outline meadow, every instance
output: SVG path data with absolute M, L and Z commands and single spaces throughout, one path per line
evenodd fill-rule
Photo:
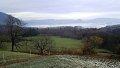
M 111 59 L 97 58 L 87 56 L 73 55 L 65 55 L 67 54 L 62 55 L 58 54 L 60 55 L 54 55 L 46 56 L 42 55 L 32 54 L 32 52 L 39 52 L 35 50 L 34 44 L 33 40 L 37 39 L 41 36 L 32 36 L 34 37 L 29 37 L 23 38 L 28 40 L 30 41 L 22 41 L 18 44 L 22 45 L 19 47 L 21 48 L 15 51 L 17 52 L 13 52 L 9 51 L 11 50 L 10 44 L 12 43 L 4 43 L 6 47 L 0 50 L 0 67 L 3 68 L 93 68 L 93 67 L 97 68 L 101 68 L 101 65 L 104 68 L 104 67 L 111 68 L 116 67 L 116 68 L 120 66 L 119 64 L 120 62 L 116 60 L 112 59 L 111 61 Z M 54 48 L 57 50 L 73 50 L 71 51 L 78 49 L 80 49 L 82 46 L 82 41 L 80 40 L 73 39 L 69 38 L 65 38 L 57 36 L 51 36 L 52 41 L 53 39 Z M 111 56 L 112 54 L 113 53 L 107 50 L 101 49 L 97 49 L 94 51 L 98 52 L 98 55 L 109 56 L 107 55 Z M 26 51 L 28 53 L 22 53 Z M 114 62 L 114 63 L 112 62 L 113 60 Z M 100 52 L 102 53 L 99 53 Z
M 11 43 L 5 43 L 4 42 L 5 46 L 4 48 L 0 49 L 0 64 L 3 68 L 5 66 L 12 67 L 7 65 L 9 65 L 21 62 L 28 62 L 28 61 L 32 56 L 34 59 L 30 61 L 32 61 L 36 59 L 37 56 L 38 58 L 38 55 L 30 54 L 32 52 L 36 52 L 36 50 L 33 44 L 34 43 L 33 40 L 36 39 L 37 39 L 41 36 L 35 36 L 31 37 L 27 37 L 23 39 L 31 40 L 33 41 L 22 41 L 18 44 L 22 45 L 20 47 L 20 49 L 16 49 L 15 51 L 17 52 L 11 52 L 11 45 L 10 47 Z M 53 42 L 54 45 L 54 47 L 56 50 L 67 49 L 73 50 L 72 49 L 80 48 L 81 42 L 82 41 L 74 39 L 68 38 L 64 38 L 57 36 L 51 36 L 51 40 L 52 39 L 54 43 Z M 28 52 L 30 53 L 21 53 L 21 52 L 26 52 L 24 51 Z M 38 60 L 41 60 L 40 62 L 42 62 L 42 60 L 41 59 L 40 57 Z M 50 58 L 50 61 L 48 60 L 49 63 L 51 60 Z M 45 63 L 41 64 L 45 66 L 42 67 L 46 66 L 43 64 Z M 20 52 L 18 51 L 22 51 Z M 22 67 L 21 65 L 20 67 Z
M 71 48 L 69 49 L 76 48 L 80 48 L 80 45 L 82 45 L 81 40 L 79 40 L 68 38 L 64 38 L 60 37 L 56 36 L 58 37 L 53 36 L 52 38 L 55 43 L 55 47 L 60 48 Z
M 53 41 L 53 45 L 57 48 L 79 48 L 81 44 L 81 40 L 78 40 L 69 38 L 65 38 L 57 36 L 51 36 L 51 38 Z M 36 36 L 32 37 L 28 37 L 27 39 L 36 39 L 40 37 L 41 36 Z
M 65 38 L 57 36 L 51 36 L 51 38 L 53 41 L 53 45 L 54 49 L 72 49 L 70 50 L 75 49 L 76 49 L 80 48 L 82 44 L 81 40 L 78 40 L 69 38 Z M 23 39 L 32 40 L 30 41 L 23 41 L 19 42 L 20 47 L 17 49 L 14 50 L 18 51 L 31 51 L 29 50 L 33 51 L 37 51 L 36 50 L 34 46 L 34 42 L 32 42 L 36 39 L 40 38 L 40 36 L 35 36 L 31 37 L 26 37 Z M 4 49 L 3 47 L 2 50 L 5 50 L 10 51 L 11 50 L 11 46 L 10 43 L 5 43 Z
M 23 62 L 30 60 L 30 59 L 38 57 L 39 55 L 32 54 L 26 53 L 16 52 L 4 51 L 0 51 L 0 68 L 3 68 L 8 65 L 16 63 Z

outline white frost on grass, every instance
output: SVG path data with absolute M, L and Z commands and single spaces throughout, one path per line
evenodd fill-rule
M 30 60 L 26 62 L 22 63 L 18 63 L 7 66 L 7 68 L 30 68 L 29 64 L 30 65 L 31 65 L 32 68 L 120 68 L 120 61 L 111 59 L 99 58 L 92 57 L 88 56 L 83 56 L 69 55 L 54 55 L 50 56 L 42 57 L 36 59 Z
M 69 62 L 71 62 L 77 66 L 76 68 L 120 68 L 120 62 L 119 61 L 110 59 L 98 58 L 88 57 L 82 56 L 78 58 L 72 58 L 62 57 L 59 59 L 65 60 Z

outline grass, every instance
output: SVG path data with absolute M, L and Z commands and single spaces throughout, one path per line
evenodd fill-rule
M 57 36 L 51 36 L 51 40 L 52 39 L 54 44 L 54 48 L 59 51 L 64 50 L 68 50 L 66 49 L 71 50 L 77 50 L 81 48 L 82 44 L 81 40 L 78 40 L 70 38 L 65 38 Z M 17 51 L 21 51 L 28 52 L 31 50 L 33 52 L 39 52 L 35 49 L 34 44 L 32 41 L 27 41 L 27 45 L 26 46 L 26 41 L 23 41 L 19 43 L 22 45 L 19 50 L 15 50 Z M 99 53 L 111 53 L 109 54 L 113 53 L 109 51 L 104 49 L 96 49 L 95 51 Z M 2 49 L 5 50 L 10 51 L 11 50 L 11 46 L 10 43 L 5 43 L 5 45 L 6 47 Z M 38 39 L 41 37 L 39 36 L 33 36 L 31 37 L 26 37 L 25 39 L 31 40 Z
M 53 41 L 53 42 L 55 49 L 73 49 L 80 48 L 81 42 L 81 40 L 79 40 L 68 38 L 64 38 L 57 36 L 51 36 L 51 38 Z M 26 46 L 26 41 L 22 41 L 21 43 L 20 41 L 21 47 L 18 51 L 30 51 L 30 49 L 33 51 L 35 51 L 34 43 L 31 41 L 27 41 L 27 45 Z M 5 47 L 1 49 L 6 50 L 8 51 L 11 50 L 11 44 L 9 43 L 5 43 Z M 27 37 L 24 39 L 32 40 L 37 39 L 41 36 L 35 36 L 31 37 Z M 17 50 L 16 49 L 16 51 L 17 51 Z
M 65 38 L 57 36 L 51 36 L 51 38 L 53 41 L 55 50 L 58 51 L 68 50 L 66 49 L 71 50 L 80 50 L 80 49 L 82 45 L 82 44 L 81 40 L 78 40 L 70 38 Z M 30 50 L 33 52 L 39 52 L 35 49 L 34 44 L 32 41 L 27 41 L 27 45 L 26 46 L 26 41 L 23 41 L 19 43 L 22 45 L 19 50 L 15 50 L 17 51 L 26 52 L 30 52 Z M 94 51 L 103 55 L 106 54 L 104 55 L 108 54 L 112 54 L 112 52 L 104 49 L 97 49 Z M 11 46 L 10 43 L 5 43 L 5 47 L 1 49 L 3 50 L 10 51 L 11 50 Z M 40 36 L 33 36 L 31 37 L 26 37 L 25 39 L 31 40 L 38 39 L 39 39 Z
M 65 38 L 57 36 L 51 36 L 51 40 L 52 39 L 54 44 L 56 48 L 79 48 L 81 44 L 81 41 L 79 40 L 69 38 Z M 27 39 L 36 39 L 40 37 L 41 36 L 36 36 L 32 37 L 27 37 Z
M 16 60 L 29 58 L 30 56 L 33 57 L 37 55 L 33 55 L 32 53 L 32 55 L 25 53 L 16 52 L 4 51 L 0 51 L 0 63 L 8 61 Z
M 53 41 L 54 39 L 55 47 L 60 48 L 72 48 L 70 49 L 75 48 L 80 48 L 81 42 L 82 41 L 74 39 L 68 38 L 62 38 L 57 36 L 56 38 L 56 36 L 52 36 Z
M 120 64 L 119 66 L 119 61 L 115 60 L 109 61 L 109 59 L 106 60 L 105 58 L 104 60 L 101 58 L 97 58 L 88 56 L 84 56 L 70 55 L 51 55 L 53 56 L 48 56 L 35 59 L 33 59 L 23 63 L 18 63 L 9 65 L 5 68 L 119 68 Z
M 31 60 L 27 62 L 23 63 L 21 63 L 13 64 L 6 67 L 11 68 L 17 68 L 15 67 L 20 68 L 73 68 L 72 64 L 73 66 L 74 64 L 63 59 L 60 58 L 64 57 L 68 57 L 66 56 L 46 56 L 48 57 L 43 57 L 35 60 Z
M 108 53 L 112 54 L 113 52 L 110 51 L 105 49 L 96 49 L 95 51 L 99 53 Z
M 75 67 L 80 65 L 80 61 L 79 63 L 75 63 L 78 61 L 73 62 L 73 59 L 71 62 L 71 58 L 75 59 L 74 60 L 78 59 L 79 61 L 79 58 L 75 58 L 80 56 L 75 56 L 71 55 L 69 56 L 61 55 L 63 56 L 59 55 L 55 55 L 43 57 L 40 57 L 36 58 L 37 55 L 30 54 L 17 52 L 4 51 L 0 50 L 0 65 L 5 62 L 8 63 L 9 60 L 10 62 L 10 63 L 8 66 L 7 64 L 7 68 L 77 68 Z M 62 49 L 66 48 L 67 49 L 72 49 L 70 50 L 74 49 L 79 48 L 79 50 L 82 44 L 81 40 L 79 40 L 68 38 L 64 38 L 57 36 L 51 36 L 51 37 L 54 42 L 54 47 L 57 49 Z M 29 53 L 30 49 L 33 51 L 35 51 L 33 44 L 33 42 L 32 41 L 28 41 L 26 46 L 26 41 L 22 41 L 22 42 L 19 43 L 23 46 L 21 46 L 21 50 L 19 51 L 28 51 Z M 101 49 L 97 49 L 94 51 L 98 52 L 98 55 L 107 56 L 111 56 L 112 52 L 111 52 L 107 50 Z M 6 50 L 10 50 L 11 48 L 10 43 L 6 43 L 4 44 L 8 47 L 3 48 L 3 50 L 6 49 Z M 41 36 L 35 36 L 33 37 L 26 37 L 26 39 L 30 39 L 34 40 L 35 39 L 39 39 L 37 38 Z M 20 61 L 22 63 L 17 62 L 13 63 L 11 63 L 13 60 L 18 61 L 16 60 L 20 60 Z M 21 61 L 22 60 L 26 59 L 24 60 L 28 59 L 26 60 L 28 61 L 22 62 Z M 32 57 L 34 57 L 33 59 L 29 59 Z M 77 64 L 79 65 L 76 65 Z
M 81 40 L 78 40 L 69 38 L 65 38 L 57 36 L 51 36 L 51 38 L 53 41 L 54 46 L 53 47 L 58 50 L 59 50 L 63 49 L 61 50 L 68 49 L 72 49 L 70 50 L 75 49 L 81 48 L 79 47 L 82 45 Z M 30 50 L 35 51 L 33 44 L 33 42 L 28 42 L 28 46 L 27 49 L 24 44 L 24 49 L 25 47 L 26 49 L 25 50 L 29 49 L 27 50 L 29 50 L 31 46 L 32 49 Z M 41 36 L 35 36 L 31 37 L 26 37 L 26 39 L 30 40 L 31 39 L 32 40 L 37 39 Z M 25 44 L 23 42 L 21 43 Z

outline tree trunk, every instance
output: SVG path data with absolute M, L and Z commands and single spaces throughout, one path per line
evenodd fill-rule
M 14 51 L 14 44 L 15 46 L 14 42 L 15 44 L 13 37 L 12 39 L 12 51 Z

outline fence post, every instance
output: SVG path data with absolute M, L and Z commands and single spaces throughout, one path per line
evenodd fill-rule
M 6 63 L 4 52 L 3 50 L 3 63 Z

